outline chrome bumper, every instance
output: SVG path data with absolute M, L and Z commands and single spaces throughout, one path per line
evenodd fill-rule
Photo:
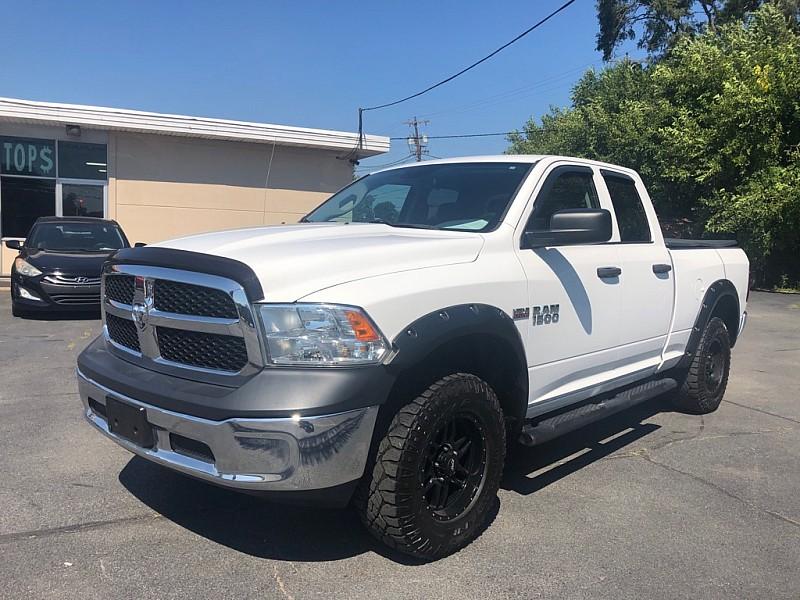
M 354 481 L 363 475 L 378 410 L 376 406 L 330 415 L 306 417 L 295 415 L 291 418 L 206 420 L 157 408 L 116 392 L 92 380 L 76 370 L 86 420 L 104 434 L 132 453 L 186 474 L 232 488 L 266 491 L 298 491 L 323 489 Z M 110 432 L 105 417 L 91 407 L 89 399 L 105 407 L 107 395 L 145 409 L 148 423 L 154 428 L 155 445 L 151 448 L 144 448 Z M 213 456 L 206 459 L 176 451 L 170 438 L 171 433 L 208 445 Z

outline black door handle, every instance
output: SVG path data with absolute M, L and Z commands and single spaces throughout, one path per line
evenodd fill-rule
M 597 273 L 598 277 L 603 278 L 612 278 L 620 276 L 622 272 L 622 269 L 618 267 L 597 267 Z
M 661 274 L 670 272 L 673 267 L 669 264 L 653 264 L 652 269 L 653 273 L 657 274 Z

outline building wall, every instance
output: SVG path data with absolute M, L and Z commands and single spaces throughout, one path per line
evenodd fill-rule
M 303 215 L 352 179 L 352 171 L 348 162 L 337 158 L 336 152 L 258 144 L 118 132 L 110 132 L 109 137 L 109 216 L 118 220 L 131 240 L 149 243 L 194 233 L 231 228 L 296 222 Z
M 84 130 L 78 141 L 104 143 L 108 144 L 108 217 L 118 220 L 131 242 L 149 243 L 196 233 L 240 227 L 293 223 L 329 196 L 352 180 L 352 169 L 348 161 L 336 158 L 341 152 L 266 144 L 211 140 L 162 135 Z M 2 123 L 0 134 L 51 139 L 66 139 L 64 129 L 31 125 Z M 16 252 L 3 246 L 0 250 L 0 275 L 8 275 Z

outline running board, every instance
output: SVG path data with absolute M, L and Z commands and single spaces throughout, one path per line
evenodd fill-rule
M 523 426 L 519 439 L 520 443 L 527 446 L 534 446 L 546 442 L 596 421 L 665 393 L 677 387 L 677 382 L 670 377 L 658 380 L 650 381 L 628 389 L 610 398 L 594 403 L 584 404 L 572 410 L 532 423 L 528 423 Z

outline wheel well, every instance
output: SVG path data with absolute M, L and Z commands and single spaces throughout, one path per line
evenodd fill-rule
M 709 318 L 718 317 L 722 319 L 728 330 L 731 342 L 731 347 L 735 344 L 738 333 L 739 321 L 739 312 L 738 299 L 732 295 L 726 294 L 719 299 L 714 308 Z
M 508 424 L 512 431 L 521 425 L 524 419 L 528 397 L 528 380 L 525 360 L 511 344 L 502 338 L 485 334 L 471 334 L 451 339 L 436 348 L 421 360 L 397 374 L 397 378 L 387 401 L 380 409 L 378 428 L 385 430 L 398 410 L 441 377 L 458 372 L 465 372 L 478 376 L 489 384 L 497 395 Z

